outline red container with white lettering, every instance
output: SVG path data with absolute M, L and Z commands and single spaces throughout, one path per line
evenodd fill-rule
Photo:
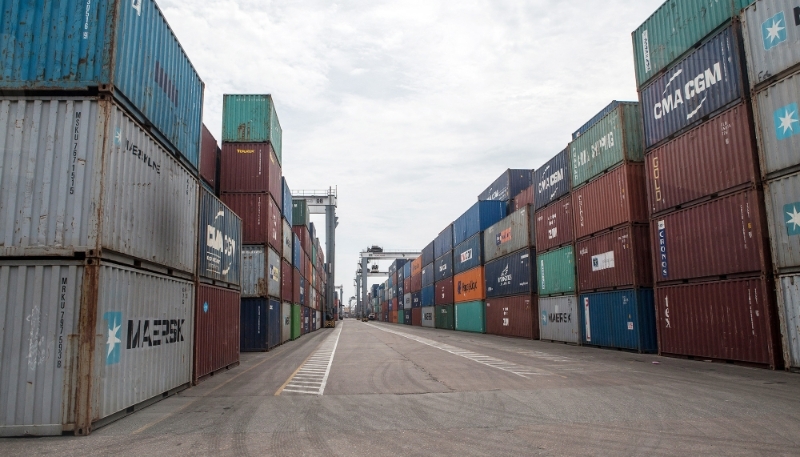
M 486 334 L 533 339 L 539 339 L 538 308 L 536 295 L 525 294 L 525 295 L 486 299 L 485 307 Z
M 574 241 L 572 201 L 571 194 L 546 207 L 541 209 L 534 214 L 534 227 L 536 242 L 536 252 L 545 252 L 566 245 L 570 244 Z
M 577 242 L 575 246 L 578 289 L 581 293 L 622 288 L 628 289 L 632 287 L 651 287 L 653 282 L 651 248 L 648 225 L 640 224 L 636 225 L 627 225 L 612 231 Z

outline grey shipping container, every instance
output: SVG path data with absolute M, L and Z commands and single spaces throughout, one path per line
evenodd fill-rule
M 745 9 L 742 14 L 742 27 L 747 58 L 749 82 L 752 88 L 763 84 L 796 66 L 800 61 L 800 30 L 798 30 L 798 14 L 796 9 L 799 5 L 796 0 L 759 0 Z
M 428 307 L 421 307 L 421 327 L 434 328 L 435 318 L 435 309 L 432 305 Z
M 523 190 L 531 186 L 532 182 L 532 170 L 528 169 L 507 169 L 486 189 L 478 196 L 478 201 L 508 201 Z
M 281 343 L 285 343 L 291 339 L 291 318 L 292 304 L 288 302 L 283 302 L 281 306 Z
M 93 260 L 73 261 L 55 260 L 0 261 L 0 318 L 4 323 L 0 330 L 0 436 L 41 435 L 61 435 L 64 431 L 86 436 L 95 428 L 125 414 L 129 408 L 156 397 L 160 398 L 188 386 L 191 381 L 195 286 L 191 282 Z M 94 315 L 82 315 L 89 310 L 96 310 Z
M 55 256 L 72 257 L 81 252 L 91 257 L 113 252 L 192 274 L 196 269 L 199 186 L 197 179 L 170 155 L 116 103 L 102 98 L 62 98 L 2 97 L 0 101 L 0 208 L 0 256 Z
M 753 101 L 760 158 L 762 176 L 770 178 L 782 175 L 800 169 L 800 156 L 797 152 L 800 148 L 800 118 L 798 112 L 798 107 L 800 103 L 800 72 L 791 75 L 767 87 L 755 94 Z
M 547 297 L 539 297 L 540 324 L 540 339 L 545 340 L 556 341 L 579 344 L 581 339 L 581 323 L 579 311 L 577 305 L 577 298 L 574 294 L 565 296 Z
M 281 263 L 280 256 L 273 250 L 262 245 L 256 246 L 243 246 L 242 251 L 242 298 L 259 297 L 280 297 L 280 267 Z
M 411 309 L 412 307 L 412 302 L 413 300 L 412 293 L 408 293 L 404 294 L 403 299 L 402 306 L 398 306 L 399 310 L 406 309 Z
M 557 200 L 568 193 L 571 189 L 570 159 L 570 152 L 569 147 L 559 153 L 535 171 L 533 175 L 534 197 L 534 202 L 535 211 Z
M 291 264 L 293 260 L 293 233 L 291 227 L 286 219 L 283 219 L 282 242 L 282 256 L 285 260 Z
M 765 195 L 767 216 L 771 242 L 773 266 L 777 272 L 800 271 L 800 172 L 768 181 L 765 187 Z
M 535 245 L 533 229 L 534 224 L 533 217 L 533 213 L 530 206 L 526 206 L 509 215 L 505 218 L 486 229 L 483 234 L 484 261 L 487 262 L 519 250 L 530 247 Z
M 483 264 L 483 233 L 478 233 L 455 247 L 453 253 L 454 275 Z
M 216 197 L 203 187 L 200 191 L 200 212 L 199 231 L 201 235 L 199 238 L 198 275 L 202 277 L 234 285 L 241 285 L 242 222 L 240 217 L 233 212 Z
M 793 369 L 800 369 L 800 276 L 796 275 L 780 276 L 777 289 L 778 295 L 779 313 L 781 316 L 781 328 L 783 335 L 784 358 L 786 366 Z

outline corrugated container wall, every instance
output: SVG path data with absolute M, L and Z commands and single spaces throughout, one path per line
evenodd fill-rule
M 485 306 L 483 301 L 473 301 L 471 302 L 459 303 L 454 305 L 455 323 L 455 330 L 477 333 L 485 333 Z
M 536 270 L 539 296 L 544 296 L 560 294 L 574 294 L 576 290 L 576 279 L 575 258 L 573 246 L 569 245 L 562 248 L 545 253 L 539 253 L 536 259 L 537 265 Z
M 577 242 L 575 246 L 578 283 L 578 291 L 582 292 L 614 288 L 643 287 L 652 287 L 653 283 L 651 248 L 649 234 L 649 227 L 645 225 L 628 225 L 607 233 Z
M 800 30 L 797 30 L 797 2 L 793 0 L 761 0 L 754 3 L 744 10 L 742 17 L 742 27 L 747 59 L 749 80 L 751 87 L 755 87 L 780 75 L 800 63 Z M 770 29 L 774 29 L 776 33 L 770 33 Z
M 620 103 L 625 103 L 616 100 L 612 100 L 612 101 L 596 114 L 588 121 L 572 134 L 572 140 L 574 141 L 579 137 L 586 132 L 604 117 L 609 113 L 617 108 Z
M 290 227 L 293 225 L 293 200 L 290 188 L 287 181 L 285 177 L 281 177 L 282 185 L 282 204 L 281 206 L 283 217 L 287 220 Z
M 567 194 L 571 190 L 570 157 L 570 148 L 568 147 L 559 153 L 534 172 L 533 177 L 534 203 L 535 211 L 557 200 Z M 516 209 L 520 208 L 518 201 Z
M 568 195 L 557 202 L 538 211 L 534 215 L 534 228 L 537 252 L 543 252 L 570 243 L 574 242 L 574 227 L 572 197 Z
M 294 268 L 298 270 L 302 270 L 302 260 L 303 256 L 301 243 L 298 236 L 292 232 L 292 239 L 293 237 L 292 246 L 292 264 Z
M 641 353 L 656 352 L 658 348 L 652 289 L 636 289 L 580 295 L 580 303 L 582 307 L 583 343 L 588 345 L 636 350 Z
M 293 233 L 290 225 L 288 221 L 284 219 L 281 224 L 283 225 L 281 234 L 282 236 L 282 256 L 285 260 L 291 264 L 293 260 Z
M 532 206 L 535 204 L 534 189 L 537 185 L 532 185 L 514 196 L 512 204 L 509 205 L 508 211 L 512 212 L 529 205 Z
M 434 243 L 432 240 L 429 244 L 424 247 L 421 253 L 421 256 L 423 268 L 427 265 L 431 264 L 435 260 L 434 251 Z
M 292 322 L 291 318 L 292 306 L 291 302 L 284 301 L 281 306 L 281 344 L 291 340 Z
M 619 163 L 628 162 L 642 162 L 644 158 L 644 151 L 642 141 L 642 124 L 640 107 L 638 103 L 630 102 L 622 102 L 586 132 L 570 144 L 570 153 L 572 178 L 571 182 L 573 189 L 578 187 L 592 178 L 612 168 Z
M 263 297 L 267 296 L 280 297 L 281 291 L 280 264 L 281 262 L 280 257 L 274 250 L 260 246 L 244 246 L 242 250 L 242 297 Z
M 435 309 L 432 305 L 431 307 L 425 307 L 421 308 L 421 326 L 428 328 L 435 328 Z
M 507 169 L 486 189 L 478 196 L 478 201 L 507 201 L 524 189 L 532 185 L 532 170 L 526 169 Z
M 452 250 L 453 246 L 453 227 L 451 223 L 435 238 L 434 243 L 434 255 L 436 259 L 442 256 L 447 252 Z
M 434 305 L 445 305 L 454 303 L 454 284 L 453 279 L 451 276 L 450 278 L 436 282 L 434 286 Z
M 1 98 L 0 103 L 0 203 L 0 254 L 6 256 L 73 256 L 80 251 L 96 257 L 101 249 L 115 252 L 193 274 L 196 268 L 199 185 L 196 179 L 115 103 L 98 98 Z
M 202 124 L 202 131 L 199 174 L 201 178 L 212 187 L 215 191 L 217 187 L 218 155 L 218 151 L 219 147 L 217 141 L 205 125 L 206 124 Z
M 800 172 L 769 181 L 765 187 L 765 197 L 772 252 L 772 257 L 776 271 L 782 272 L 797 271 L 800 267 Z
M 640 92 L 644 124 L 645 142 L 647 149 L 654 146 L 687 128 L 700 122 L 708 116 L 745 96 L 745 76 L 743 72 L 743 58 L 739 43 L 739 27 L 735 24 L 726 28 L 672 67 L 662 76 L 656 79 Z
M 531 339 L 539 339 L 539 327 L 537 321 L 537 302 L 535 296 L 529 294 L 502 298 L 488 298 L 485 302 L 485 313 L 486 333 L 490 334 Z
M 577 297 L 573 295 L 566 296 L 546 297 L 540 297 L 538 300 L 538 306 L 540 314 L 540 339 L 545 340 L 556 341 L 579 344 L 581 340 L 581 330 L 579 310 L 577 304 Z
M 792 275 L 779 278 L 778 291 L 778 302 L 782 316 L 782 326 L 784 349 L 784 359 L 787 367 L 800 368 L 800 276 L 796 275 Z
M 49 1 L 37 0 L 28 2 L 6 2 L 3 8 L 2 47 L 5 51 L 0 59 L 0 89 L 12 91 L 90 91 L 97 88 L 111 92 L 139 122 L 155 128 L 150 130 L 159 140 L 184 157 L 194 170 L 198 170 L 200 149 L 204 85 L 154 0 L 143 0 L 133 3 L 122 0 L 91 2 L 80 0 Z
M 754 0 L 667 0 L 642 24 L 632 34 L 637 87 L 642 88 L 650 79 L 658 75 L 674 61 L 683 55 L 717 28 L 739 15 L 741 9 L 752 3 Z
M 533 214 L 530 207 L 526 207 L 516 211 L 505 218 L 486 229 L 483 234 L 484 240 L 483 244 L 484 248 L 484 261 L 487 262 L 521 249 L 528 248 L 535 245 L 532 227 L 533 223 Z
M 453 252 L 454 275 L 483 264 L 483 235 L 479 233 L 456 246 Z
M 435 280 L 434 267 L 434 263 L 429 263 L 423 267 L 421 275 L 421 287 L 425 287 L 429 286 L 433 284 Z
M 197 291 L 197 306 L 195 310 L 195 328 L 193 382 L 197 383 L 201 378 L 224 368 L 239 365 L 239 356 L 240 330 L 239 326 L 240 316 L 240 295 L 239 291 L 215 287 L 199 283 Z
M 501 201 L 479 201 L 453 222 L 454 244 L 458 245 L 473 235 L 482 231 L 505 217 L 507 208 L 506 203 Z
M 439 281 L 450 277 L 454 274 L 453 253 L 452 251 L 449 251 L 442 256 L 436 259 L 434 266 L 434 271 L 435 281 Z
M 412 309 L 411 316 L 411 322 L 413 326 L 421 326 L 422 322 L 421 308 L 415 308 L 417 309 Z
M 435 286 L 432 284 L 421 289 L 420 294 L 420 306 L 424 307 L 429 306 L 434 306 L 435 302 L 434 300 L 435 290 Z
M 281 315 L 281 304 L 278 300 L 263 298 L 246 298 L 241 300 L 240 334 L 240 347 L 242 352 L 261 351 L 266 351 L 280 344 L 282 328 Z
M 310 214 L 308 209 L 306 200 L 302 199 L 292 199 L 292 226 L 308 226 L 310 223 Z
M 486 297 L 498 297 L 527 294 L 536 294 L 533 275 L 535 268 L 535 256 L 532 250 L 525 249 L 486 263 L 484 270 Z
M 626 163 L 580 188 L 572 191 L 575 238 L 580 239 L 607 229 L 627 223 L 648 223 L 647 204 L 645 186 L 645 175 L 644 164 L 636 163 Z
M 269 142 L 274 149 L 279 163 L 282 163 L 282 131 L 271 95 L 239 94 L 224 94 L 223 99 L 223 115 L 222 138 L 223 143 L 228 142 L 255 143 Z
M 254 194 L 222 193 L 219 198 L 237 214 L 242 217 L 243 233 L 243 243 L 248 244 L 268 244 L 278 251 L 282 251 L 282 219 L 279 208 L 271 196 L 267 194 Z
M 294 287 L 293 283 L 294 275 L 295 270 L 291 266 L 289 263 L 282 259 L 281 264 L 281 291 L 280 296 L 281 300 L 289 301 L 293 300 Z
M 796 154 L 800 147 L 800 126 L 797 121 L 797 107 L 800 102 L 800 73 L 794 73 L 786 78 L 763 89 L 754 96 L 753 103 L 757 121 L 757 132 L 762 176 L 770 178 L 782 175 L 789 171 L 797 171 L 800 160 L 800 154 Z
M 269 193 L 281 208 L 283 201 L 282 171 L 276 155 L 269 143 L 222 143 L 220 162 L 220 192 L 225 193 Z
M 456 275 L 453 277 L 454 289 L 454 301 L 457 303 L 478 300 L 483 300 L 485 297 L 484 266 L 480 266 Z
M 199 239 L 198 276 L 235 285 L 241 285 L 242 220 L 204 187 L 200 189 L 200 212 L 199 231 L 201 235 Z
M 438 329 L 455 330 L 455 316 L 454 305 L 450 304 L 451 305 L 435 306 L 435 327 Z

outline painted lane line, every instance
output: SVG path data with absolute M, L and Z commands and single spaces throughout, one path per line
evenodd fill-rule
M 301 365 L 275 394 L 277 396 L 284 392 L 289 392 L 301 394 L 319 395 L 323 395 L 341 333 L 343 327 L 339 327 L 336 331 L 327 337 L 327 338 Z

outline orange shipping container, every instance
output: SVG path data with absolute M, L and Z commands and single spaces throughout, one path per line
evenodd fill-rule
M 423 265 L 422 264 L 422 260 L 421 256 L 412 261 L 411 264 L 411 276 L 421 273 Z
M 454 299 L 455 303 L 484 300 L 485 298 L 484 267 L 480 266 L 456 275 L 453 280 L 454 286 Z
M 397 319 L 398 311 L 393 311 L 389 313 L 390 324 L 391 323 L 397 323 Z

